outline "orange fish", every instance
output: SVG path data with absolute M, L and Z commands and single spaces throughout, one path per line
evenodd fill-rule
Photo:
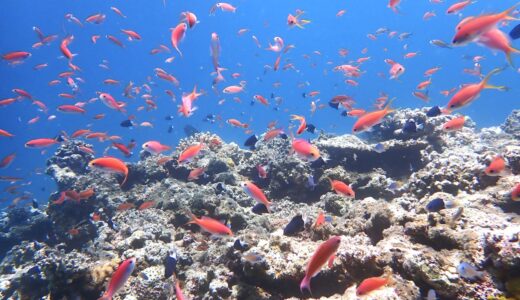
M 171 41 L 173 48 L 177 50 L 182 57 L 182 53 L 179 49 L 178 46 L 180 42 L 184 39 L 186 31 L 188 25 L 185 23 L 181 23 L 176 26 L 176 27 L 171 29 L 172 33 L 171 34 Z
M 153 201 L 147 201 L 142 203 L 138 208 L 138 210 L 143 210 L 153 207 L 155 205 L 155 201 L 151 200 Z
M 467 6 L 472 3 L 473 0 L 467 0 L 459 2 L 458 2 L 452 5 L 447 9 L 446 13 L 448 14 L 452 14 L 456 13 L 461 10 Z
M 299 120 L 300 122 L 300 124 L 296 132 L 298 135 L 302 134 L 305 130 L 307 126 L 305 118 L 303 116 L 295 115 L 291 115 L 291 120 Z
M 132 203 L 126 202 L 125 203 L 121 203 L 117 208 L 118 211 L 124 211 L 135 207 L 136 206 Z
M 474 40 L 484 33 L 490 30 L 494 27 L 500 22 L 506 20 L 517 20 L 510 15 L 520 3 L 517 3 L 508 9 L 500 13 L 494 14 L 487 14 L 475 17 L 469 17 L 463 20 L 457 25 L 456 29 L 456 33 L 451 42 L 455 45 L 463 45 L 468 43 Z
M 465 118 L 464 116 L 460 116 L 450 120 L 443 124 L 442 129 L 443 127 L 443 131 L 450 132 L 459 130 L 463 128 L 465 122 Z
M 263 137 L 263 141 L 267 141 L 271 140 L 284 132 L 283 129 L 277 128 L 273 129 L 272 129 L 266 132 Z
M 380 288 L 390 283 L 392 279 L 385 277 L 369 277 L 371 278 L 364 279 L 360 284 L 356 290 L 356 295 L 360 296 L 363 295 Z
M 351 117 L 358 117 L 363 115 L 367 112 L 365 110 L 361 109 L 351 109 L 351 110 L 347 112 L 347 115 Z
M 94 168 L 98 169 L 112 173 L 118 173 L 124 175 L 124 179 L 120 185 L 123 186 L 126 182 L 128 178 L 128 168 L 124 162 L 116 158 L 112 157 L 101 157 L 103 158 L 98 158 L 90 161 L 88 165 L 90 168 Z
M 186 224 L 196 224 L 200 226 L 203 230 L 210 233 L 214 235 L 219 235 L 224 236 L 226 235 L 233 236 L 233 233 L 230 228 L 218 221 L 214 219 L 204 216 L 199 219 L 194 215 L 190 212 L 191 220 Z
M 318 228 L 324 224 L 325 222 L 325 216 L 323 212 L 320 212 L 313 226 L 314 228 Z
M 333 236 L 328 240 L 324 242 L 317 248 L 308 264 L 305 272 L 305 276 L 300 284 L 300 289 L 303 294 L 304 289 L 311 292 L 311 278 L 317 275 L 325 264 L 329 261 L 329 266 L 331 266 L 336 253 L 339 247 L 342 239 L 338 236 Z
M 187 180 L 189 181 L 198 180 L 201 175 L 204 174 L 205 170 L 205 168 L 201 167 L 199 168 L 198 168 L 191 170 L 188 176 Z
M 29 141 L 25 143 L 25 147 L 28 148 L 41 148 L 50 146 L 56 144 L 60 143 L 54 139 L 48 138 L 41 138 L 39 139 L 34 139 Z
M 517 183 L 516 185 L 511 192 L 511 197 L 513 201 L 520 201 L 520 183 Z
M 390 79 L 396 79 L 400 77 L 405 71 L 405 70 L 404 66 L 390 59 L 385 59 L 384 61 L 391 66 L 390 71 L 389 69 Z
M 178 162 L 180 164 L 186 161 L 189 162 L 196 156 L 198 155 L 204 145 L 202 142 L 201 143 L 194 145 L 190 146 L 187 148 L 179 155 Z
M 31 53 L 23 51 L 15 51 L 3 55 L 2 57 L 4 60 L 13 61 L 20 61 L 25 59 L 31 56 Z
M 197 17 L 194 13 L 187 11 L 181 13 L 181 22 L 187 22 L 189 26 L 190 29 L 194 27 L 197 23 L 200 23 L 197 21 Z
M 490 163 L 486 169 L 485 170 L 485 174 L 489 176 L 500 176 L 505 174 L 508 170 L 506 166 L 506 162 L 502 156 L 496 156 Z
M 86 110 L 82 108 L 75 105 L 61 105 L 57 107 L 57 109 L 58 111 L 66 113 L 76 113 L 85 114 L 86 112 Z
M 304 11 L 298 10 L 297 10 L 295 15 L 289 14 L 287 18 L 287 23 L 289 27 L 297 26 L 298 28 L 303 29 L 305 25 L 310 23 L 312 21 L 303 19 L 300 20 L 300 18 L 304 13 Z
M 503 86 L 498 86 L 488 85 L 487 83 L 492 75 L 499 73 L 502 69 L 497 68 L 493 70 L 479 83 L 466 84 L 457 92 L 453 96 L 448 103 L 446 107 L 447 110 L 452 111 L 456 109 L 459 109 L 470 104 L 473 101 L 478 98 L 482 90 L 487 89 L 493 89 L 506 90 L 507 88 Z
M 295 153 L 300 157 L 303 159 L 310 161 L 314 161 L 320 158 L 320 153 L 318 148 L 307 141 L 303 139 L 294 139 L 292 142 L 292 148 Z
M 1 160 L 0 161 L 0 168 L 6 168 L 12 163 L 16 156 L 16 153 L 12 153 L 6 156 Z
M 392 100 L 391 100 L 384 109 L 371 112 L 365 114 L 359 117 L 359 118 L 355 123 L 352 130 L 355 133 L 359 133 L 368 130 L 374 126 L 381 123 L 386 115 L 394 111 L 390 107 Z
M 333 180 L 329 178 L 328 178 L 330 182 L 331 186 L 332 189 L 338 194 L 343 195 L 347 197 L 351 197 L 353 198 L 355 197 L 355 193 L 353 189 L 348 185 L 341 181 L 337 180 Z
M 171 147 L 164 145 L 157 141 L 149 141 L 145 143 L 142 146 L 143 149 L 153 154 L 159 154 L 163 152 L 171 149 Z
M 69 60 L 73 60 L 72 59 L 74 55 L 69 49 L 68 47 L 73 40 L 75 36 L 71 35 L 63 39 L 60 45 L 60 50 L 65 57 Z
M 121 29 L 121 33 L 122 32 L 128 36 L 128 40 L 130 41 L 137 40 L 141 40 L 141 36 L 136 32 L 132 30 L 129 30 Z
M 235 119 L 228 119 L 226 122 L 231 125 L 235 127 L 248 128 L 249 126 L 248 124 L 240 122 L 239 120 Z
M 268 100 L 264 97 L 261 95 L 254 95 L 253 98 L 257 101 L 264 105 L 268 106 L 269 104 Z
M 14 135 L 7 131 L 2 129 L 0 129 L 0 136 L 9 137 L 14 137 Z
M 267 208 L 268 212 L 272 212 L 270 208 L 272 204 L 267 198 L 262 190 L 257 186 L 253 183 L 249 181 L 247 181 L 242 183 L 242 186 L 245 192 L 259 203 L 263 204 Z
M 513 67 L 513 62 L 511 56 L 512 53 L 520 53 L 520 50 L 517 49 L 511 46 L 511 42 L 506 34 L 497 28 L 493 28 L 480 36 L 478 39 L 478 42 L 492 49 L 496 49 L 501 51 L 505 53 L 508 63 Z
M 402 0 L 389 0 L 388 7 L 392 9 L 395 13 L 399 13 L 398 6 L 401 1 Z

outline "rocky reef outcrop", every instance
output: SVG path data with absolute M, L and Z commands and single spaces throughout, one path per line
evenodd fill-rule
M 49 295 L 54 299 L 78 297 L 90 300 L 100 296 L 117 264 L 129 257 L 137 258 L 136 269 L 126 285 L 118 294 L 120 299 L 168 299 L 172 294 L 173 279 L 165 277 L 165 259 L 173 252 L 177 255 L 176 277 L 186 295 L 193 299 L 269 299 L 310 298 L 298 288 L 308 261 L 320 243 L 335 234 L 342 239 L 335 261 L 312 279 L 312 297 L 327 299 L 356 299 L 356 286 L 365 278 L 390 274 L 392 283 L 368 295 L 364 299 L 421 299 L 433 288 L 440 299 L 486 299 L 518 296 L 510 286 L 520 278 L 520 202 L 511 201 L 510 191 L 520 180 L 520 113 L 514 112 L 503 126 L 477 130 L 473 125 L 451 133 L 442 132 L 441 126 L 450 116 L 427 117 L 426 110 L 398 110 L 371 132 L 359 137 L 351 135 L 335 136 L 322 135 L 313 141 L 325 159 L 320 163 L 303 161 L 291 152 L 291 140 L 280 137 L 257 143 L 255 150 L 244 150 L 234 143 L 226 143 L 214 134 L 201 133 L 181 141 L 176 149 L 167 155 L 141 154 L 139 162 L 129 165 L 129 180 L 121 187 L 119 175 L 101 173 L 85 168 L 92 156 L 81 151 L 82 140 L 63 143 L 48 162 L 47 172 L 55 180 L 59 189 L 51 198 L 45 210 L 14 209 L 2 215 L 0 223 L 0 298 L 35 299 Z M 190 213 L 208 216 L 228 224 L 235 236 L 217 238 L 201 232 L 196 225 L 188 224 Z M 273 203 L 271 214 L 254 209 L 255 201 L 240 187 L 243 181 L 254 181 Z M 507 160 L 511 173 L 501 177 L 489 177 L 484 172 L 485 167 L 498 153 Z M 176 159 L 185 148 L 201 141 L 205 144 L 204 151 L 188 164 L 179 164 Z M 329 179 L 342 180 L 356 191 L 354 199 L 339 195 L 331 190 Z M 468 262 L 484 273 L 480 279 L 470 280 L 456 270 L 461 262 Z M 295 215 L 303 215 L 304 229 L 288 237 L 282 230 Z M 63 191 L 93 191 L 85 199 L 58 201 Z M 414 132 L 403 132 L 403 122 L 410 119 L 424 126 Z M 188 180 L 188 175 L 194 168 L 204 168 L 204 174 L 195 180 Z M 321 211 L 327 216 L 325 225 L 313 226 Z M 268 176 L 264 178 L 258 175 L 257 165 L 266 166 Z M 434 199 L 442 199 L 442 206 L 432 211 L 430 204 Z

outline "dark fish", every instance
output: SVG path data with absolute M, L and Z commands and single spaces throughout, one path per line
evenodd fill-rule
M 287 134 L 283 133 L 282 133 L 278 136 L 281 138 L 285 140 L 289 138 L 288 137 Z
M 346 111 L 342 111 L 341 116 L 346 117 L 348 116 L 348 112 Z
M 316 130 L 316 127 L 312 124 L 308 124 L 306 127 L 306 131 L 311 133 L 314 134 Z
M 301 215 L 296 215 L 296 216 L 292 218 L 292 220 L 288 223 L 284 229 L 283 234 L 287 236 L 295 235 L 297 233 L 304 230 L 304 221 Z
M 219 182 L 219 184 L 218 182 L 216 186 L 215 190 L 216 188 L 216 193 L 217 195 L 220 194 L 225 191 L 225 187 L 224 184 Z
M 429 117 L 433 117 L 441 115 L 442 112 L 441 111 L 439 107 L 437 106 L 435 106 L 433 107 L 427 111 L 426 115 Z
M 39 205 L 37 201 L 35 200 L 37 199 L 33 199 L 32 202 L 32 206 L 34 209 L 38 209 L 39 207 Z
M 209 114 L 202 120 L 206 122 L 214 123 L 216 119 L 216 115 L 212 114 Z
M 171 124 L 168 128 L 167 132 L 170 133 L 172 133 L 174 129 L 174 126 L 172 125 Z
M 438 212 L 446 207 L 443 199 L 439 198 L 436 198 L 432 200 L 426 205 L 426 209 L 430 212 Z
M 240 251 L 245 251 L 249 249 L 249 245 L 247 243 L 243 242 L 238 239 L 234 241 L 233 248 Z
M 416 124 L 415 120 L 411 119 L 410 119 L 406 121 L 402 129 L 403 132 L 406 133 L 417 133 L 418 131 L 423 129 L 424 125 L 422 124 Z
M 255 146 L 258 141 L 258 137 L 256 135 L 252 135 L 244 142 L 244 146 L 246 146 L 253 150 L 255 149 Z
M 191 125 L 187 125 L 183 128 L 186 136 L 189 137 L 193 136 L 198 133 L 201 132 Z
M 120 125 L 121 127 L 125 127 L 126 128 L 134 126 L 133 122 L 130 120 L 125 120 L 121 122 Z
M 263 204 L 262 203 L 258 203 L 252 208 L 252 212 L 259 215 L 266 213 L 268 213 L 267 207 Z
M 306 187 L 311 190 L 314 190 L 317 185 L 315 182 L 314 177 L 313 175 L 309 175 L 307 178 L 307 180 Z
M 321 157 L 319 158 L 318 159 L 314 161 L 310 164 L 311 168 L 315 168 L 313 169 L 319 168 L 325 165 L 326 164 L 325 160 Z
M 63 136 L 63 135 L 60 134 L 56 136 L 55 139 L 57 142 L 64 142 L 65 140 Z
M 165 269 L 164 268 L 165 279 L 169 278 L 170 277 L 175 273 L 176 273 L 177 258 L 177 255 L 175 251 L 171 251 L 166 257 L 164 261 L 164 265 Z
M 306 93 L 304 91 L 302 94 L 303 99 L 304 98 L 306 98 Z
M 519 39 L 520 37 L 520 24 L 518 25 L 517 25 L 510 31 L 509 36 L 514 40 Z
M 333 109 L 338 109 L 339 107 L 339 102 L 329 101 L 329 103 L 328 103 L 330 107 L 335 108 Z

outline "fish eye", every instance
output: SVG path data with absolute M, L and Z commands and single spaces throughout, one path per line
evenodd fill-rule
M 353 130 L 354 132 L 358 131 L 355 127 Z

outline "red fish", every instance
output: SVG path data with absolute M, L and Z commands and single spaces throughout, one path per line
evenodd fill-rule
M 253 98 L 257 101 L 264 105 L 268 106 L 269 104 L 268 100 L 264 97 L 261 95 L 254 95 Z
M 24 51 L 15 51 L 3 55 L 2 57 L 4 60 L 11 61 L 20 61 L 25 59 L 31 56 L 31 53 Z
M 502 69 L 497 68 L 493 70 L 479 83 L 466 84 L 457 92 L 453 96 L 448 103 L 446 107 L 447 110 L 450 111 L 461 108 L 468 105 L 476 99 L 478 98 L 482 90 L 487 89 L 491 89 L 506 90 L 507 88 L 503 86 L 497 86 L 489 85 L 488 82 L 491 76 L 500 72 Z
M 249 126 L 248 124 L 240 122 L 239 120 L 235 119 L 228 119 L 226 122 L 232 126 L 237 127 L 244 128 L 248 128 Z
M 300 124 L 296 132 L 298 135 L 302 134 L 305 130 L 307 126 L 305 118 L 303 116 L 295 115 L 291 115 L 291 120 L 296 120 L 300 121 Z
M 9 137 L 14 137 L 14 135 L 7 131 L 2 129 L 0 129 L 0 136 Z
M 155 201 L 151 200 L 153 201 L 147 201 L 142 203 L 138 208 L 138 210 L 143 210 L 153 207 L 155 205 Z
M 218 221 L 214 219 L 204 216 L 199 219 L 194 215 L 190 213 L 191 219 L 187 224 L 196 224 L 200 226 L 203 230 L 210 233 L 214 235 L 226 235 L 233 236 L 233 233 L 230 228 Z
M 338 236 L 333 236 L 328 240 L 324 242 L 317 248 L 308 264 L 306 269 L 305 276 L 300 284 L 300 289 L 303 294 L 304 289 L 311 292 L 311 278 L 318 274 L 324 265 L 329 261 L 329 266 L 331 261 L 333 260 L 341 242 L 341 238 Z
M 390 106 L 392 101 L 390 101 L 384 109 L 371 112 L 365 114 L 359 117 L 355 123 L 352 130 L 355 133 L 363 132 L 371 128 L 376 125 L 381 123 L 386 115 L 394 111 Z
M 478 42 L 492 49 L 500 50 L 505 53 L 508 63 L 513 67 L 513 62 L 511 56 L 512 53 L 520 53 L 520 50 L 517 49 L 511 46 L 511 42 L 506 34 L 497 28 L 493 28 L 480 36 L 478 39 Z
M 28 148 L 41 148 L 50 146 L 56 144 L 60 143 L 54 139 L 50 138 L 40 138 L 38 139 L 34 139 L 29 141 L 25 143 L 25 147 Z
M 249 181 L 247 181 L 242 183 L 242 187 L 243 187 L 245 192 L 259 203 L 265 205 L 269 213 L 270 212 L 271 212 L 270 208 L 272 204 L 267 198 L 262 190 L 257 186 L 253 183 Z
M 200 23 L 197 21 L 197 17 L 194 13 L 187 11 L 181 13 L 181 22 L 187 22 L 190 29 L 194 27 L 197 23 Z
M 405 70 L 404 66 L 390 59 L 385 59 L 385 62 L 391 66 L 389 73 L 391 75 L 390 79 L 396 79 L 402 75 L 405 71 Z
M 520 201 L 520 183 L 517 183 L 516 185 L 511 192 L 511 197 L 513 201 Z
M 307 141 L 303 139 L 294 139 L 292 142 L 292 148 L 295 153 L 300 157 L 303 159 L 310 161 L 314 161 L 320 158 L 320 153 L 318 148 Z
M 182 57 L 182 53 L 179 49 L 178 46 L 185 36 L 186 30 L 188 25 L 185 23 L 181 23 L 176 26 L 177 27 L 170 29 L 172 30 L 171 37 L 171 41 L 173 48 L 177 50 Z
M 455 45 L 463 45 L 468 43 L 474 40 L 484 33 L 490 30 L 496 26 L 500 22 L 506 20 L 516 20 L 512 17 L 510 15 L 520 3 L 517 3 L 508 9 L 500 13 L 494 14 L 487 14 L 475 17 L 469 17 L 463 20 L 457 25 L 456 29 L 456 33 L 451 42 Z
M 462 129 L 464 125 L 465 121 L 465 117 L 463 116 L 459 116 L 444 123 L 442 127 L 444 131 L 449 132 L 456 131 Z
M 356 290 L 356 295 L 360 296 L 363 295 L 380 288 L 390 283 L 390 278 L 382 277 L 369 277 L 371 278 L 364 279 L 360 284 Z
M 74 56 L 68 47 L 73 40 L 75 36 L 71 35 L 63 39 L 60 44 L 60 50 L 65 57 L 69 60 L 72 60 L 73 56 Z
M 124 162 L 116 158 L 112 157 L 103 157 L 92 160 L 88 164 L 90 168 L 94 168 L 98 169 L 112 173 L 118 173 L 124 175 L 124 179 L 120 185 L 123 186 L 126 182 L 128 178 L 128 168 Z
M 191 170 L 188 176 L 187 180 L 190 181 L 198 180 L 201 175 L 204 174 L 205 170 L 205 168 L 203 167 L 199 167 L 201 168 L 198 168 Z
M 266 169 L 266 167 L 265 167 L 260 164 L 259 163 L 256 167 L 258 174 L 259 178 L 266 179 L 268 177 Z
M 453 14 L 458 12 L 467 6 L 472 3 L 472 0 L 466 0 L 464 1 L 458 2 L 452 5 L 447 9 L 446 13 L 449 14 Z
M 115 272 L 112 276 L 109 283 L 108 288 L 101 298 L 97 300 L 111 300 L 113 296 L 117 293 L 118 290 L 122 288 L 131 275 L 135 267 L 136 263 L 136 257 L 125 260 L 121 263 Z
M 204 145 L 203 143 L 201 143 L 194 145 L 190 146 L 186 149 L 179 155 L 178 162 L 180 164 L 186 161 L 191 161 L 194 157 L 198 155 Z
M 59 105 L 57 109 L 58 111 L 66 113 L 76 113 L 85 114 L 86 112 L 86 110 L 82 108 L 75 105 Z
M 126 105 L 123 103 L 119 103 L 115 100 L 113 96 L 107 93 L 105 93 L 101 92 L 99 95 L 99 99 L 108 107 L 119 111 L 123 113 L 125 112 L 124 108 L 122 108 Z
M 508 169 L 507 170 L 505 159 L 501 156 L 496 156 L 490 163 L 486 169 L 485 168 L 485 173 L 489 176 L 499 176 L 504 175 Z
M 86 22 L 96 24 L 100 24 L 104 22 L 106 18 L 106 15 L 99 13 L 90 16 L 86 18 Z
M 331 188 L 338 194 L 353 198 L 355 197 L 355 193 L 353 189 L 348 185 L 341 181 L 337 180 L 333 180 L 329 178 L 330 184 L 331 184 Z
M 289 14 L 287 18 L 287 25 L 290 27 L 296 26 L 301 29 L 305 29 L 304 28 L 305 25 L 310 23 L 311 22 L 310 20 L 300 19 L 300 18 L 304 13 L 304 11 L 298 10 L 297 10 L 295 15 Z
M 136 32 L 132 30 L 129 30 L 121 29 L 121 33 L 122 32 L 128 36 L 128 40 L 130 41 L 135 40 L 141 40 L 141 36 Z
M 398 6 L 401 1 L 402 0 L 389 0 L 388 7 L 392 9 L 395 13 L 399 13 Z
M 149 141 L 145 143 L 142 146 L 143 149 L 153 154 L 159 154 L 163 152 L 171 149 L 171 147 L 164 145 L 157 141 Z
M 16 153 L 12 153 L 6 156 L 1 160 L 0 161 L 0 168 L 6 168 L 12 163 L 16 156 Z
M 127 157 L 131 156 L 132 154 L 131 150 L 125 145 L 120 143 L 113 142 L 112 145 L 112 146 L 120 151 Z

